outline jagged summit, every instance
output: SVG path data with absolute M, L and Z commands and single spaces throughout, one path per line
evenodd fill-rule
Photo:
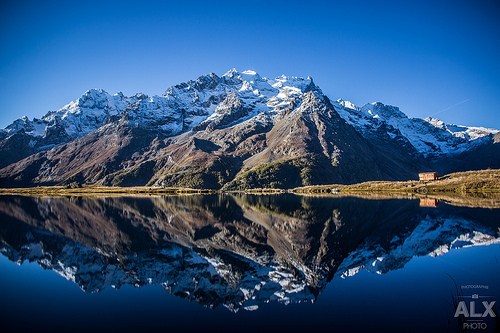
M 371 137 L 377 133 L 382 131 L 392 139 L 406 141 L 416 150 L 415 153 L 431 158 L 446 155 L 457 155 L 467 150 L 472 146 L 483 143 L 482 139 L 487 140 L 500 131 L 493 129 L 479 128 L 451 125 L 447 125 L 436 119 L 427 118 L 423 119 L 414 118 L 410 119 L 397 107 L 389 105 L 385 105 L 379 102 L 367 104 L 359 108 L 347 101 L 339 100 L 336 103 L 339 113 L 345 120 L 359 131 L 367 136 Z M 479 139 L 478 143 L 473 141 Z
M 484 162 L 491 167 L 500 167 L 493 138 L 499 131 L 485 128 L 448 125 L 434 119 L 410 119 L 397 107 L 375 102 L 360 107 L 341 99 L 332 103 L 310 77 L 281 76 L 271 80 L 252 70 L 239 71 L 232 69 L 221 76 L 211 73 L 168 88 L 162 96 L 149 96 L 141 93 L 128 97 L 120 92 L 112 95 L 101 89 L 90 89 L 77 99 L 58 110 L 49 112 L 40 119 L 20 118 L 0 132 L 0 178 L 6 186 L 58 183 L 76 179 L 89 183 L 169 186 L 178 185 L 210 188 L 269 185 L 286 187 L 329 182 L 347 183 L 378 179 L 411 179 L 422 169 L 452 170 L 451 162 L 447 165 L 440 163 L 451 158 L 465 160 L 464 154 L 485 148 L 491 157 Z M 291 176 L 273 180 L 260 174 L 268 163 L 276 163 Z M 190 145 L 195 138 L 200 145 Z
M 319 90 L 310 77 L 306 79 L 282 76 L 273 80 L 263 78 L 254 71 L 248 70 L 242 72 L 232 69 L 220 77 L 213 73 L 201 76 L 196 80 L 176 85 L 167 89 L 164 95 L 150 97 L 141 93 L 128 97 L 124 96 L 122 92 L 111 95 L 102 89 L 89 89 L 79 98 L 56 111 L 50 111 L 40 119 L 23 117 L 0 131 L 0 139 L 5 139 L 23 130 L 25 134 L 34 138 L 31 142 L 31 146 L 37 151 L 46 149 L 55 145 L 46 145 L 44 141 L 35 138 L 45 139 L 58 127 L 60 134 L 58 139 L 61 144 L 79 138 L 95 130 L 104 124 L 109 117 L 122 113 L 130 107 L 150 114 L 147 118 L 169 117 L 175 119 L 179 109 L 186 110 L 189 118 L 181 127 L 181 131 L 195 126 L 212 114 L 218 104 L 223 101 L 226 95 L 231 91 L 237 92 L 247 104 L 261 104 L 258 111 L 269 109 L 266 105 L 272 97 L 277 97 L 272 101 L 287 100 L 300 95 L 310 90 Z M 177 134 L 178 131 L 173 131 L 170 125 L 171 134 Z M 138 126 L 137 122 L 130 124 Z M 151 110 L 160 110 L 152 113 Z

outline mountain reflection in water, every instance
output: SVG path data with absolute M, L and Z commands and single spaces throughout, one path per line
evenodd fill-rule
M 109 286 L 116 288 L 126 284 L 137 286 L 160 285 L 169 293 L 212 308 L 222 304 L 234 312 L 240 309 L 255 310 L 263 303 L 272 302 L 291 303 L 315 300 L 334 276 L 349 277 L 364 269 L 374 272 L 383 273 L 402 268 L 412 257 L 430 254 L 436 256 L 446 252 L 451 248 L 500 242 L 499 210 L 457 207 L 441 204 L 437 207 L 422 207 L 419 200 L 403 199 L 374 200 L 350 197 L 306 197 L 289 194 L 273 195 L 203 195 L 158 197 L 54 198 L 11 196 L 0 196 L 0 252 L 11 260 L 20 263 L 26 260 L 34 261 L 74 282 L 85 292 L 98 292 Z

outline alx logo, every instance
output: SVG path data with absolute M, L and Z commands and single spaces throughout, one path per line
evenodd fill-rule
M 480 295 L 479 293 L 475 293 L 467 295 L 462 294 L 464 290 L 469 289 L 475 290 L 479 289 L 488 290 L 490 286 L 482 285 L 468 285 L 466 286 L 461 286 L 461 292 L 457 293 L 456 307 L 454 317 L 458 318 L 459 324 L 463 330 L 479 330 L 483 331 L 488 329 L 488 322 L 491 322 L 491 318 L 497 318 L 497 313 L 495 307 L 496 301 L 489 301 L 493 296 Z
M 469 302 L 469 309 L 465 301 L 459 301 L 454 317 L 458 317 L 462 315 L 467 318 L 471 317 L 476 318 L 486 317 L 489 315 L 492 317 L 496 317 L 496 316 L 493 310 L 493 306 L 495 305 L 496 301 L 489 302 L 485 301 L 482 301 L 482 306 L 485 310 L 482 312 L 475 312 L 480 309 L 476 305 L 476 301 Z

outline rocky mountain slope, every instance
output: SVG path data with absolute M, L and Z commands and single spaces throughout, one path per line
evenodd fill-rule
M 310 78 L 282 77 L 267 79 L 252 71 L 239 72 L 233 69 L 220 77 L 212 73 L 170 88 L 161 96 L 150 97 L 143 94 L 127 97 L 120 93 L 111 95 L 101 90 L 89 90 L 76 101 L 39 119 L 22 118 L 0 131 L 0 186 L 7 187 L 62 184 L 75 181 L 92 184 L 115 185 L 184 186 L 197 188 L 228 189 L 259 187 L 294 187 L 304 185 L 332 183 L 352 183 L 369 180 L 394 180 L 415 179 L 418 172 L 432 169 L 441 172 L 488 167 L 500 168 L 499 147 L 494 137 L 498 130 L 447 125 L 435 119 L 409 119 L 398 108 L 377 103 L 357 107 L 343 100 L 332 102 Z M 470 162 L 470 156 L 489 155 L 479 163 Z
M 254 310 L 268 302 L 293 303 L 315 300 L 335 276 L 349 277 L 364 269 L 379 273 L 400 269 L 415 256 L 442 255 L 452 248 L 500 243 L 497 210 L 456 207 L 421 208 L 418 200 L 371 200 L 348 197 L 302 197 L 289 194 L 280 196 L 218 195 L 155 197 L 67 198 L 0 196 L 0 253 L 20 264 L 25 260 L 34 261 L 74 282 L 85 292 L 98 292 L 108 287 L 160 285 L 169 293 L 212 308 L 221 305 L 235 312 L 239 309 Z

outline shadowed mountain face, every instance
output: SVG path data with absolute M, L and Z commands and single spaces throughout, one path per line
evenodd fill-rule
M 0 251 L 11 260 L 21 263 L 26 260 L 33 261 L 73 281 L 85 292 L 98 292 L 109 286 L 117 288 L 125 284 L 140 286 L 151 284 L 163 286 L 167 292 L 212 308 L 221 305 L 235 311 L 241 308 L 252 310 L 269 301 L 288 303 L 315 300 L 335 275 L 348 277 L 364 268 L 381 273 L 401 268 L 415 255 L 439 255 L 454 247 L 499 242 L 498 210 L 449 207 L 443 204 L 436 208 L 421 208 L 418 200 L 371 200 L 348 197 L 340 198 L 318 198 L 287 195 L 253 196 L 206 195 L 197 196 L 93 198 L 40 198 L 13 196 L 0 196 Z
M 18 187 L 42 185 L 67 184 L 76 181 L 88 184 L 131 186 L 177 186 L 214 189 L 229 189 L 267 187 L 286 188 L 308 185 L 336 183 L 347 184 L 371 180 L 401 180 L 416 179 L 419 172 L 432 169 L 443 173 L 473 169 L 500 168 L 498 130 L 484 128 L 447 125 L 436 119 L 410 119 L 396 107 L 375 102 L 359 108 L 344 100 L 332 102 L 310 78 L 282 77 L 267 79 L 251 71 L 239 72 L 232 70 L 220 77 L 212 73 L 171 87 L 161 96 L 147 96 L 143 94 L 127 97 L 120 93 L 111 95 L 102 90 L 90 90 L 75 101 L 38 119 L 20 118 L 0 132 L 0 187 Z

